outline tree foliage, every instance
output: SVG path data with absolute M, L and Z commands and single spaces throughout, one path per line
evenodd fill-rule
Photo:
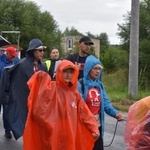
M 71 28 L 70 30 L 67 26 L 64 32 L 63 31 L 63 36 L 83 36 L 82 32 L 81 34 L 77 29 L 74 28 L 76 27 L 71 27 Z
M 53 17 L 49 12 L 45 11 L 46 12 L 41 12 L 40 7 L 36 5 L 37 4 L 31 1 L 19 0 L 0 0 L 0 30 L 3 31 L 20 31 L 21 33 L 20 42 L 20 46 L 25 50 L 27 49 L 29 41 L 33 38 L 37 38 L 41 39 L 44 44 L 48 46 L 47 50 L 51 47 L 55 46 L 59 48 L 60 50 L 60 42 L 62 33 L 61 32 L 58 28 L 57 22 L 55 21 Z M 16 35 L 12 34 L 8 34 L 4 36 L 8 38 L 11 43 L 16 44 Z
M 101 60 L 104 66 L 105 71 L 108 73 L 109 73 L 116 72 L 114 71 L 121 69 L 119 68 L 123 69 L 127 69 L 128 61 L 128 53 L 124 50 L 122 50 L 116 49 L 110 46 L 106 52 L 105 53 Z
M 147 88 L 150 83 L 150 78 L 149 74 L 150 70 L 150 60 L 149 62 L 150 54 L 150 17 L 150 0 L 142 0 L 140 3 L 140 14 L 139 31 L 139 83 L 142 87 Z M 118 34 L 122 40 L 122 44 L 123 48 L 129 51 L 130 32 L 130 23 L 131 13 L 129 13 L 125 16 L 125 23 L 121 24 L 118 24 Z
M 107 33 L 104 32 L 100 34 L 98 38 L 100 39 L 100 54 L 101 58 L 105 56 L 104 55 L 108 49 L 110 45 L 109 39 Z

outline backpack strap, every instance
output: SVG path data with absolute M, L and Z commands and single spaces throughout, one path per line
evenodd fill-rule
M 80 78 L 79 81 L 81 85 L 82 95 L 84 92 L 84 85 L 83 78 Z
M 51 62 L 51 60 L 46 60 L 45 62 L 48 72 L 50 70 Z

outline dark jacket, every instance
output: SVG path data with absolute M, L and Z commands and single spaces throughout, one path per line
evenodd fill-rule
M 8 78 L 8 74 L 7 70 L 11 67 L 19 62 L 19 58 L 18 57 L 14 57 L 16 58 L 11 62 L 7 60 L 6 55 L 7 54 L 1 54 L 0 57 L 0 104 L 6 104 L 8 100 L 8 95 L 4 90 L 5 87 L 3 86 L 9 86 L 5 84 L 9 83 L 8 80 L 9 80 Z
M 84 64 L 86 59 L 90 54 L 87 53 L 86 57 L 81 57 L 80 58 L 79 53 L 75 53 L 73 54 L 69 54 L 65 59 L 69 60 L 75 64 L 75 62 L 79 63 L 80 65 L 80 62 L 83 66 L 80 67 L 78 79 L 83 78 L 83 72 Z
M 78 62 L 79 58 L 79 53 L 73 53 L 75 54 L 70 54 L 64 59 L 69 60 L 74 63 L 77 62 Z M 85 57 L 87 57 L 91 54 L 87 54 L 87 56 Z
M 17 139 L 23 135 L 23 133 L 26 121 L 28 111 L 27 108 L 27 99 L 29 94 L 29 90 L 27 84 L 27 82 L 29 79 L 34 73 L 33 69 L 34 67 L 34 61 L 32 57 L 28 55 L 27 56 L 27 57 L 21 60 L 19 63 L 9 70 L 10 77 L 11 81 L 9 92 L 8 111 L 8 117 L 11 127 L 15 139 Z M 42 70 L 46 72 L 47 72 L 45 64 L 40 61 L 38 63 L 38 70 Z
M 2 73 L 0 81 L 0 104 L 7 104 L 8 102 L 8 95 L 10 84 L 10 82 L 9 69 L 13 67 L 15 65 L 13 65 L 5 67 Z

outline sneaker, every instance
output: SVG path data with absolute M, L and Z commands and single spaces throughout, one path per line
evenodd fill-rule
M 5 132 L 5 135 L 3 135 L 7 138 L 12 138 L 12 134 L 9 132 Z

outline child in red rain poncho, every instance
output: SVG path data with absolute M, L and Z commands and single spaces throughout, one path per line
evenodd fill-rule
M 67 60 L 62 60 L 59 64 L 56 71 L 56 81 L 51 81 L 50 76 L 46 73 L 42 71 L 39 71 L 32 76 L 28 82 L 28 85 L 30 90 L 30 94 L 28 98 L 28 108 L 29 110 L 26 124 L 23 137 L 23 144 L 24 150 L 92 150 L 94 143 L 96 139 L 99 135 L 98 127 L 95 119 L 82 99 L 80 94 L 77 89 L 78 74 L 78 70 L 76 66 L 71 62 Z
M 125 133 L 124 138 L 127 145 L 127 150 L 150 150 L 150 96 L 148 96 L 134 103 L 130 108 L 128 113 L 128 117 L 125 129 Z

